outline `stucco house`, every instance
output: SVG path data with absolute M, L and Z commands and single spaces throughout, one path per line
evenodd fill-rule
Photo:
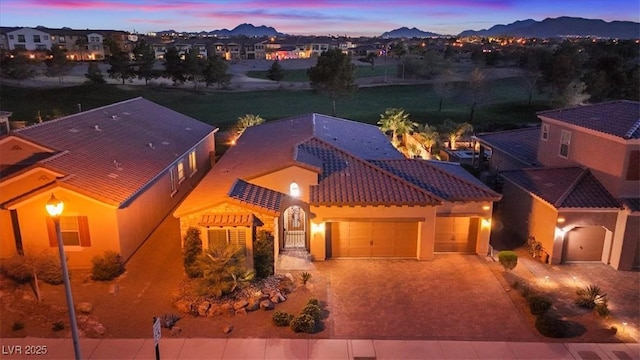
M 192 226 L 201 229 L 205 248 L 227 243 L 242 245 L 251 259 L 255 230 L 264 229 L 274 233 L 276 254 L 281 254 L 288 251 L 307 252 L 313 260 L 321 261 L 330 258 L 396 258 L 431 259 L 435 252 L 459 252 L 485 254 L 489 251 L 490 216 L 493 202 L 501 197 L 472 176 L 457 164 L 406 158 L 393 147 L 386 135 L 374 126 L 319 114 L 306 114 L 248 128 L 176 210 L 173 215 L 180 219 L 182 235 Z
M 552 264 L 580 261 L 600 261 L 620 270 L 640 269 L 640 103 L 631 101 L 612 101 L 603 103 L 540 112 L 541 128 L 476 135 L 482 148 L 489 148 L 499 156 L 491 161 L 491 171 L 500 173 L 504 180 L 503 199 L 500 205 L 504 208 L 503 221 L 512 232 L 523 239 L 532 236 L 542 244 Z M 508 159 L 527 159 L 523 161 L 496 161 Z M 536 154 L 535 161 L 530 154 Z
M 52 194 L 64 202 L 64 211 L 60 220 L 63 240 L 70 267 L 89 267 L 94 255 L 102 255 L 106 250 L 117 251 L 126 261 L 159 224 L 195 185 L 210 167 L 214 154 L 214 135 L 216 128 L 141 98 L 136 98 L 12 131 L 0 138 L 0 257 L 9 257 L 19 253 L 34 255 L 56 246 L 56 236 L 53 225 L 45 210 L 45 205 Z

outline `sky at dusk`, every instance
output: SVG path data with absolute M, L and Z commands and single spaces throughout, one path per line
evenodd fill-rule
M 378 36 L 385 32 L 404 26 L 442 34 L 457 34 L 464 30 L 481 30 L 497 24 L 508 24 L 518 20 L 533 19 L 539 21 L 549 17 L 570 16 L 606 20 L 640 21 L 640 2 L 636 0 L 426 0 L 349 0 L 224 0 L 214 1 L 192 0 L 161 1 L 141 0 L 121 1 L 117 0 L 0 0 L 0 26 L 15 26 L 34 27 L 40 25 L 53 28 L 68 27 L 75 29 L 111 29 L 142 33 L 172 29 L 178 31 L 208 31 L 225 28 L 232 29 L 242 23 L 271 26 L 280 32 L 295 35 L 325 35 Z

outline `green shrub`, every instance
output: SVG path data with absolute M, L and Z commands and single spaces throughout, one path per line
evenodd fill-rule
M 515 252 L 506 250 L 507 251 L 503 251 L 499 252 L 498 257 L 500 264 L 504 267 L 505 271 L 507 270 L 511 270 L 516 267 L 518 259 L 518 257 L 516 253 Z
M 303 310 L 302 310 L 301 314 L 305 314 L 311 316 L 314 320 L 316 322 L 320 321 L 322 309 L 317 305 L 311 304 L 307 304 Z
M 33 278 L 33 268 L 30 263 L 29 259 L 28 259 L 23 256 L 17 255 L 10 258 L 3 260 L 1 267 L 2 273 L 7 277 L 18 283 L 25 283 L 31 281 Z
M 12 331 L 18 331 L 24 329 L 25 323 L 21 321 L 14 321 L 14 323 L 12 325 Z
M 198 262 L 203 273 L 203 277 L 196 289 L 199 295 L 204 296 L 220 297 L 233 292 L 238 288 L 248 283 L 255 275 L 253 270 L 248 270 L 245 263 L 244 249 L 230 244 L 219 248 L 208 249 L 199 257 Z
M 43 281 L 52 285 L 58 285 L 64 282 L 60 260 L 59 256 L 51 254 L 45 254 L 35 259 L 35 266 L 38 279 Z
M 578 306 L 590 309 L 595 309 L 597 304 L 605 301 L 607 295 L 600 290 L 599 286 L 593 284 L 577 290 L 576 293 L 578 296 L 575 302 Z
M 541 295 L 532 295 L 527 297 L 527 301 L 532 315 L 542 315 L 548 311 L 551 308 L 552 302 L 547 296 Z
M 607 317 L 610 313 L 610 311 L 608 307 L 608 301 L 605 297 L 600 303 L 596 304 L 595 309 L 598 314 L 602 317 Z
M 101 256 L 95 256 L 92 260 L 92 279 L 99 281 L 106 281 L 114 279 L 123 273 L 125 269 L 121 258 L 118 253 L 111 251 L 107 251 Z
M 257 278 L 266 278 L 274 273 L 274 238 L 270 231 L 260 230 L 257 234 L 257 238 L 254 244 L 254 266 Z
M 274 325 L 281 327 L 289 326 L 291 322 L 294 317 L 293 315 L 285 312 L 277 311 L 273 314 L 272 319 L 272 321 Z
M 307 305 L 311 304 L 314 305 L 321 306 L 321 305 L 320 301 L 316 298 L 311 298 L 307 301 Z
M 535 324 L 536 328 L 540 334 L 547 337 L 558 338 L 564 338 L 567 331 L 566 323 L 556 316 L 551 314 L 548 311 L 547 313 L 537 316 Z
M 298 332 L 311 333 L 314 331 L 315 325 L 315 321 L 312 316 L 306 314 L 302 314 L 293 318 L 290 323 L 290 326 L 294 332 Z
M 63 322 L 59 321 L 52 323 L 52 330 L 57 332 L 65 329 L 65 326 Z
M 303 285 L 307 285 L 306 284 L 312 276 L 311 274 L 307 272 L 303 272 L 301 275 L 301 279 L 303 283 Z
M 184 239 L 183 262 L 186 275 L 190 278 L 202 277 L 202 271 L 199 266 L 197 259 L 202 253 L 202 241 L 200 237 L 200 230 L 194 227 L 189 227 Z

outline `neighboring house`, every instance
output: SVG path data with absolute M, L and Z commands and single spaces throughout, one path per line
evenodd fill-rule
M 438 251 L 487 254 L 492 203 L 500 199 L 500 195 L 491 190 L 456 164 L 406 158 L 392 146 L 387 137 L 375 126 L 318 114 L 309 114 L 249 127 L 176 210 L 173 215 L 180 219 L 182 235 L 191 226 L 201 229 L 205 249 L 229 242 L 244 247 L 248 258 L 252 258 L 254 233 L 261 228 L 274 233 L 276 255 L 290 250 L 309 252 L 312 259 L 367 257 L 429 259 Z
M 40 51 L 44 52 L 49 50 L 51 47 L 51 42 L 50 35 L 46 32 L 37 29 L 29 28 L 19 28 L 7 32 L 8 46 L 8 50 L 12 50 L 27 51 L 31 52 L 36 51 Z
M 118 252 L 126 261 L 159 224 L 207 172 L 214 157 L 214 135 L 216 128 L 141 98 L 130 100 L 41 123 L 11 132 L 0 138 L 0 257 L 9 257 L 19 253 L 34 255 L 57 245 L 53 223 L 46 213 L 45 206 L 52 194 L 64 202 L 64 210 L 61 220 L 62 235 L 70 267 L 89 267 L 93 257 L 109 250 Z
M 510 169 L 501 173 L 504 183 L 502 206 L 505 226 L 522 238 L 533 236 L 542 244 L 552 264 L 575 261 L 600 261 L 620 270 L 640 269 L 640 140 L 640 103 L 631 101 L 614 101 L 597 104 L 540 112 L 541 128 L 535 133 L 531 130 L 478 135 L 481 146 L 510 155 L 512 159 L 526 160 L 500 168 L 492 158 L 493 171 Z M 518 154 L 530 154 L 536 152 L 536 162 L 529 156 Z M 522 136 L 526 131 L 532 131 L 530 135 Z M 538 166 L 532 169 L 527 163 Z
M 484 133 L 473 136 L 474 140 L 479 140 L 479 154 L 484 154 L 489 150 L 490 154 L 488 166 L 489 174 L 494 175 L 501 171 L 525 168 L 537 166 L 537 152 L 540 133 L 540 126 L 490 133 Z M 476 155 L 473 159 L 477 161 L 478 157 Z

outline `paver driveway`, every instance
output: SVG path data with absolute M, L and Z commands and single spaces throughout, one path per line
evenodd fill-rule
M 316 269 L 328 277 L 328 301 L 332 319 L 330 338 L 414 339 L 499 340 L 536 341 L 540 338 L 533 334 L 500 284 L 484 262 L 484 258 L 472 255 L 441 254 L 432 261 L 398 260 L 335 260 L 315 263 Z

